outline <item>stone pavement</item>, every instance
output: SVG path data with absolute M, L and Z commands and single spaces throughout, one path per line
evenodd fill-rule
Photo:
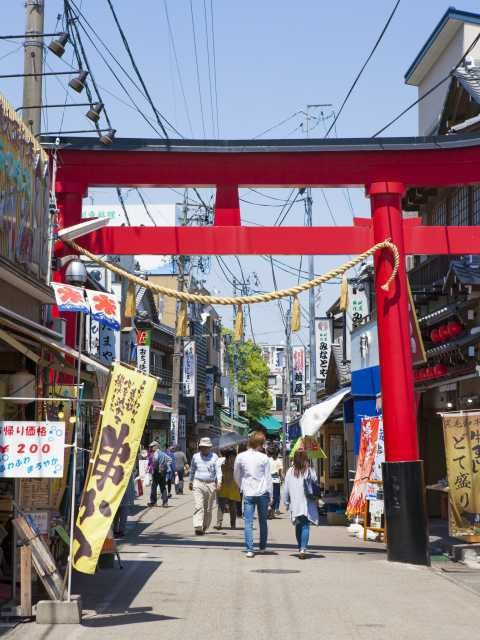
M 380 637 L 398 640 L 469 640 L 477 635 L 480 624 L 480 596 L 456 574 L 445 572 L 460 567 L 447 562 L 437 563 L 432 569 L 387 563 L 383 545 L 363 542 L 348 536 L 345 528 L 325 526 L 311 529 L 312 554 L 304 561 L 296 557 L 293 528 L 286 515 L 269 523 L 271 544 L 267 555 L 246 559 L 243 553 L 243 530 L 212 532 L 203 537 L 193 536 L 191 520 L 192 496 L 187 494 L 172 499 L 170 508 L 139 509 L 120 550 L 124 569 L 101 570 L 93 577 L 75 576 L 75 592 L 82 592 L 86 612 L 83 625 L 46 627 L 32 623 L 19 626 L 8 636 L 10 640 L 78 640 L 178 638 L 242 640 L 329 638 L 337 640 L 373 640 Z M 478 572 L 470 573 L 468 578 L 478 584 Z

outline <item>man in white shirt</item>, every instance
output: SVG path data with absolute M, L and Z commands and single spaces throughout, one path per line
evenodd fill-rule
M 221 486 L 222 478 L 222 474 L 218 456 L 213 452 L 211 438 L 205 437 L 199 441 L 199 452 L 192 457 L 190 472 L 190 490 L 193 491 L 194 503 L 193 525 L 196 535 L 203 535 L 210 526 L 212 518 L 212 511 L 214 506 L 217 491 Z
M 249 449 L 236 457 L 234 468 L 234 479 L 243 494 L 244 504 L 244 531 L 246 551 L 246 558 L 254 558 L 253 535 L 253 519 L 256 505 L 258 511 L 260 538 L 259 549 L 261 553 L 265 551 L 267 543 L 268 531 L 267 519 L 270 500 L 272 493 L 272 479 L 269 458 L 261 450 L 265 442 L 265 435 L 260 430 L 251 434 L 249 440 Z

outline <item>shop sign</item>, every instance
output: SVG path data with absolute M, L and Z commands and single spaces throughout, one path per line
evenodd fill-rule
M 480 535 L 480 413 L 470 413 L 466 412 L 461 414 L 446 414 L 442 416 L 449 490 L 450 506 L 450 516 L 449 521 L 450 535 L 457 536 Z
M 117 344 L 116 333 L 111 327 L 101 324 L 99 326 L 99 351 L 98 356 L 101 363 L 107 366 L 111 366 L 114 361 L 118 358 L 117 351 Z
M 151 330 L 137 330 L 136 335 L 137 368 L 143 373 L 146 374 L 150 374 L 150 358 L 151 336 Z
M 178 418 L 176 414 L 172 413 L 170 417 L 170 443 L 173 445 L 177 445 L 179 437 L 178 430 Z
M 182 414 L 179 415 L 178 434 L 178 439 L 181 440 L 186 438 L 186 415 Z
M 379 423 L 377 441 L 377 446 L 374 463 L 370 477 L 370 480 L 383 481 L 382 465 L 385 461 L 384 431 L 382 418 L 378 418 Z M 381 496 L 383 496 L 383 490 L 382 486 L 375 483 L 371 483 L 367 485 L 366 500 L 380 500 Z
M 195 341 L 191 340 L 186 342 L 184 347 L 183 364 L 183 375 L 184 397 L 191 397 L 195 398 L 196 394 L 196 356 Z
M 79 508 L 73 543 L 73 565 L 77 571 L 88 574 L 94 574 L 102 547 L 127 486 L 135 464 L 142 435 L 157 386 L 156 379 L 138 372 L 119 363 L 114 364 L 103 406 L 101 420 L 94 450 Z
M 248 406 L 247 395 L 245 394 L 237 394 L 238 410 L 240 412 L 245 412 L 248 410 Z
M 292 347 L 293 376 L 293 396 L 305 396 L 305 348 L 302 346 Z
M 48 261 L 48 207 L 49 191 L 48 158 L 30 131 L 24 124 L 4 97 L 0 95 L 0 256 L 31 275 L 43 281 L 47 273 Z
M 205 415 L 208 417 L 214 417 L 214 373 L 206 373 L 205 380 Z
M 408 289 L 408 300 L 409 322 L 410 342 L 412 354 L 412 360 L 414 365 L 425 363 L 427 359 L 422 336 L 411 291 L 410 285 L 407 279 Z
M 35 421 L 0 421 L 0 478 L 59 478 L 63 477 L 65 434 L 65 422 Z
M 332 321 L 328 318 L 316 318 L 315 322 L 316 336 L 317 363 L 316 364 L 317 372 L 316 376 L 319 383 L 320 388 L 325 387 L 331 351 L 332 337 Z

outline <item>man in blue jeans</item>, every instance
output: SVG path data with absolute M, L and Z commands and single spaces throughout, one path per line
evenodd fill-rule
M 259 553 L 264 552 L 267 546 L 268 528 L 267 521 L 269 504 L 272 494 L 272 480 L 269 457 L 261 452 L 265 442 L 265 435 L 260 430 L 251 434 L 249 440 L 248 450 L 239 454 L 235 460 L 234 471 L 234 479 L 243 495 L 244 505 L 244 531 L 246 551 L 246 558 L 254 558 L 253 533 L 253 519 L 255 510 L 257 506 L 260 534 Z

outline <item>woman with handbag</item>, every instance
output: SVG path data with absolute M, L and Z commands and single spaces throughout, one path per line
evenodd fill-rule
M 319 515 L 317 501 L 320 493 L 315 472 L 310 466 L 306 451 L 296 451 L 293 460 L 293 466 L 288 469 L 285 477 L 284 496 L 285 504 L 290 513 L 293 525 L 294 524 L 300 559 L 305 559 L 309 539 L 310 523 L 318 525 L 319 521 Z

